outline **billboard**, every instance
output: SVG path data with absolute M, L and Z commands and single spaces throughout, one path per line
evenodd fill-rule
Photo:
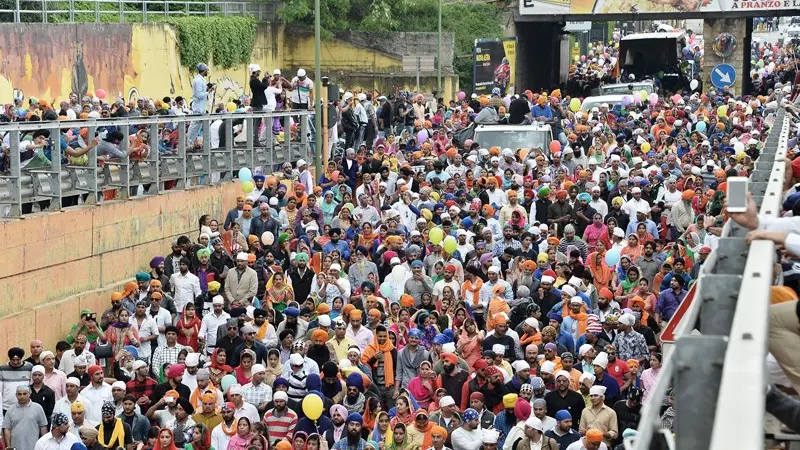
M 796 9 L 800 8 L 800 0 L 519 0 L 519 15 L 535 15 L 574 14 L 589 15 L 596 14 L 659 13 L 670 14 L 708 12 L 763 11 Z
M 516 59 L 516 38 L 505 38 L 503 39 L 486 39 L 476 40 L 473 52 L 474 59 L 473 78 L 473 92 L 479 95 L 484 94 L 490 94 L 495 87 L 499 88 L 503 96 L 514 94 L 514 70 Z

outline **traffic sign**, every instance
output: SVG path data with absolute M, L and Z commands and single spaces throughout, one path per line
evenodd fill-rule
M 674 343 L 676 338 L 675 333 L 677 327 L 680 323 L 694 300 L 697 284 L 694 283 L 683 300 L 679 305 L 677 309 L 662 331 L 661 337 L 661 341 L 667 343 Z
M 712 69 L 711 76 L 712 85 L 720 89 L 732 85 L 736 78 L 736 72 L 733 66 L 726 64 L 719 64 Z

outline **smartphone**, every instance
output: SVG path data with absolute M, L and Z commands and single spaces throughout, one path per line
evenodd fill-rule
M 727 179 L 727 211 L 734 213 L 744 213 L 747 209 L 748 199 L 749 181 L 747 177 L 731 177 Z

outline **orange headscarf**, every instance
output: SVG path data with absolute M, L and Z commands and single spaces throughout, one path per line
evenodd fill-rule
M 170 441 L 169 447 L 162 447 L 159 439 L 158 438 L 155 445 L 152 450 L 178 450 L 174 442 L 174 435 L 172 430 L 167 428 L 163 428 L 158 433 L 159 437 L 162 432 L 167 431 L 170 435 L 171 440 Z
M 563 307 L 562 317 L 566 317 L 568 316 L 577 321 L 578 325 L 577 335 L 580 336 L 584 334 L 586 329 L 587 323 L 588 315 L 586 311 L 586 304 L 582 302 L 581 309 L 579 313 L 574 313 L 569 307 L 569 302 L 565 300 Z
M 610 267 L 606 264 L 604 253 L 592 252 L 588 257 L 587 265 L 594 279 L 593 283 L 598 290 L 598 291 L 603 288 L 607 288 L 610 284 L 613 278 L 613 272 Z M 596 262 L 598 254 L 600 257 L 600 264 Z

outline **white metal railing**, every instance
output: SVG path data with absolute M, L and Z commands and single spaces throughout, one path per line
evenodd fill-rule
M 678 450 L 693 448 L 719 450 L 735 448 L 764 449 L 763 419 L 765 414 L 764 393 L 768 329 L 768 312 L 775 257 L 775 245 L 770 241 L 754 241 L 748 247 L 743 239 L 748 231 L 729 220 L 724 226 L 718 247 L 703 264 L 696 285 L 695 297 L 675 330 L 676 340 L 674 345 L 664 351 L 662 369 L 650 396 L 653 400 L 643 405 L 638 436 L 625 442 L 626 449 L 647 450 L 652 448 Z M 776 215 L 781 211 L 786 149 L 791 120 L 782 108 L 778 114 L 751 177 L 751 191 L 761 214 Z M 660 425 L 661 400 L 673 386 L 675 390 L 675 437 Z M 698 319 L 700 335 L 694 333 Z
M 193 185 L 209 185 L 218 178 L 219 182 L 231 181 L 241 167 L 263 167 L 265 172 L 277 171 L 283 163 L 300 159 L 313 160 L 314 144 L 309 110 L 298 110 L 269 113 L 244 113 L 186 116 L 167 116 L 48 122 L 17 122 L 0 124 L 0 138 L 8 134 L 10 166 L 7 172 L 0 174 L 0 215 L 18 217 L 31 211 L 35 202 L 52 211 L 74 205 L 79 196 L 88 204 L 103 202 L 103 192 L 113 191 L 113 197 L 124 199 L 137 196 L 144 189 L 144 195 L 155 195 L 168 189 L 180 189 Z M 129 147 L 128 136 L 140 129 L 148 130 L 150 152 L 146 159 L 138 160 L 127 157 L 120 160 L 107 160 L 99 165 L 96 146 L 88 152 L 88 161 L 86 165 L 61 164 L 59 140 L 62 130 L 86 128 L 91 139 L 97 131 L 114 126 L 126 137 L 120 142 L 120 150 L 126 153 Z M 20 157 L 20 140 L 26 133 L 47 129 L 50 133 L 51 163 L 48 167 L 22 168 Z M 272 121 L 277 119 L 282 122 L 284 130 L 290 130 L 294 121 L 299 119 L 299 128 L 293 139 L 285 138 L 278 143 L 269 130 L 264 144 L 259 143 L 253 130 L 256 123 L 264 120 L 271 129 Z M 169 152 L 160 153 L 161 133 L 167 123 L 172 123 L 171 131 L 177 129 L 177 145 Z M 187 151 L 187 126 L 199 121 L 203 138 L 201 148 Z M 212 149 L 210 135 L 212 122 L 222 120 L 220 127 L 224 132 L 224 145 Z M 233 128 L 241 122 L 244 126 L 241 142 L 235 142 Z
M 252 15 L 258 22 L 276 21 L 278 5 L 276 0 L 249 1 L 245 0 L 224 1 L 170 0 L 14 0 L 14 9 L 0 9 L 0 22 L 28 23 L 32 22 L 51 23 L 100 22 L 147 22 L 161 17 L 180 16 L 233 16 Z

